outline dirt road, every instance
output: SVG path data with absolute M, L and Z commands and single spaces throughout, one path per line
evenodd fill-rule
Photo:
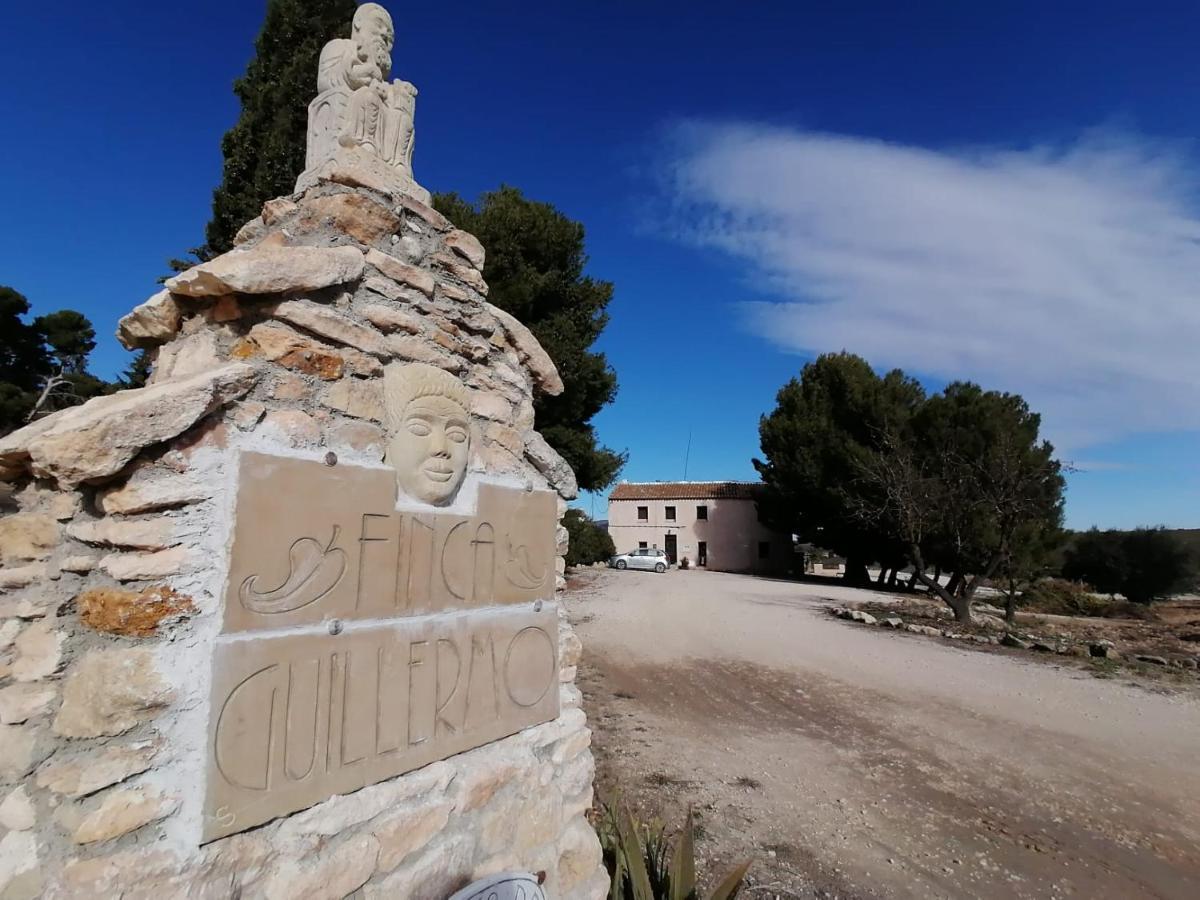
M 664 805 L 672 818 L 689 804 L 698 810 L 704 851 L 717 869 L 740 857 L 754 856 L 756 878 L 782 896 L 1200 898 L 1200 703 L 1191 695 L 1174 695 L 1005 655 L 976 653 L 917 636 L 849 624 L 830 618 L 821 607 L 869 596 L 851 589 L 693 571 L 654 573 L 604 572 L 568 596 L 568 608 L 586 648 L 581 681 L 593 727 L 602 788 L 615 780 L 647 814 Z

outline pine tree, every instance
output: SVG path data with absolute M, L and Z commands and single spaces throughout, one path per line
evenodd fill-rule
M 123 389 L 140 388 L 145 386 L 152 370 L 152 362 L 148 350 L 138 350 L 124 372 L 118 377 L 118 386 Z
M 233 87 L 242 107 L 238 121 L 222 140 L 224 168 L 221 185 L 214 191 L 212 219 L 206 228 L 206 244 L 191 251 L 203 260 L 230 250 L 239 228 L 259 214 L 264 201 L 290 193 L 305 164 L 308 105 L 315 96 L 319 56 L 323 46 L 331 39 L 349 36 L 351 20 L 357 7 L 355 0 L 268 0 L 265 21 L 256 41 L 256 54 Z M 172 260 L 173 269 L 185 261 Z
M 95 344 L 95 331 L 88 317 L 74 310 L 61 310 L 37 317 L 27 323 L 23 319 L 31 310 L 29 302 L 21 293 L 10 287 L 0 285 L 0 435 L 25 425 L 29 420 L 110 392 L 116 387 L 87 372 L 87 359 Z
M 547 203 L 529 200 L 516 188 L 503 186 L 494 192 L 485 193 L 474 207 L 454 193 L 435 195 L 433 205 L 457 226 L 477 236 L 487 250 L 484 275 L 489 287 L 489 301 L 511 313 L 531 330 L 556 364 L 566 389 L 557 397 L 540 396 L 535 403 L 536 426 L 549 444 L 573 467 L 581 489 L 602 491 L 615 480 L 625 462 L 627 455 L 599 445 L 590 420 L 616 396 L 617 380 L 604 355 L 590 350 L 608 322 L 606 309 L 614 291 L 612 283 L 585 276 L 584 228 Z

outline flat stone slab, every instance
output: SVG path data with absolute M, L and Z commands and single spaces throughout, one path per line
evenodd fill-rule
M 285 246 L 269 239 L 253 247 L 236 249 L 203 263 L 167 280 L 166 287 L 173 294 L 194 297 L 222 296 L 235 293 L 258 294 L 317 289 L 358 280 L 362 276 L 364 265 L 363 253 L 353 247 L 319 247 Z
M 249 452 L 242 453 L 223 630 L 229 633 L 311 624 L 332 619 L 376 619 L 553 599 L 557 508 L 554 493 L 480 484 L 474 514 L 396 511 L 396 478 L 393 470 L 341 464 L 330 466 L 314 461 Z
M 403 773 L 558 717 L 558 607 L 546 603 L 347 626 L 336 635 L 322 625 L 275 636 L 238 635 L 219 638 L 214 659 L 203 841 L 219 838 Z
M 55 477 L 62 486 L 71 488 L 86 480 L 102 478 L 118 472 L 144 448 L 177 436 L 210 412 L 249 391 L 259 374 L 252 366 L 233 362 L 177 381 L 170 381 L 92 399 L 84 404 L 54 413 L 0 439 L 0 467 L 15 476 L 27 465 L 38 477 Z

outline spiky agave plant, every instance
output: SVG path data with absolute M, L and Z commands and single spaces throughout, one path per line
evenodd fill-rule
M 657 820 L 639 825 L 625 805 L 615 798 L 603 806 L 599 831 L 605 862 L 611 876 L 609 900 L 700 900 L 696 885 L 694 830 L 693 816 L 690 810 L 672 851 L 663 824 Z M 708 896 L 707 900 L 733 900 L 740 890 L 751 862 L 747 860 L 734 868 Z

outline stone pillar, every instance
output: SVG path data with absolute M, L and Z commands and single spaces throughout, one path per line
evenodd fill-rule
M 548 897 L 599 899 L 607 893 L 599 843 L 585 816 L 593 801 L 590 735 L 573 680 L 581 646 L 557 607 L 566 532 L 553 526 L 577 490 L 571 470 L 534 430 L 533 394 L 563 388 L 552 363 L 527 328 L 488 302 L 481 245 L 411 194 L 372 189 L 371 175 L 344 166 L 293 196 L 271 201 L 240 233 L 236 250 L 182 274 L 120 321 L 121 340 L 156 354 L 152 383 L 46 417 L 0 441 L 0 557 L 0 895 L 7 897 L 318 897 L 442 898 L 477 877 L 503 870 L 545 871 Z M 394 371 L 419 374 L 465 409 L 469 451 L 456 493 L 414 497 L 389 466 L 404 420 L 385 385 Z M 553 693 L 531 693 L 522 678 L 539 680 L 550 663 Z M 424 539 L 437 545 L 441 568 L 422 569 Z M 433 712 L 424 726 L 413 711 L 421 697 Z M 413 573 L 428 573 L 430 588 L 414 588 Z M 413 363 L 454 376 L 449 385 Z M 464 655 L 490 674 L 473 676 Z M 434 466 L 430 484 L 450 477 Z

